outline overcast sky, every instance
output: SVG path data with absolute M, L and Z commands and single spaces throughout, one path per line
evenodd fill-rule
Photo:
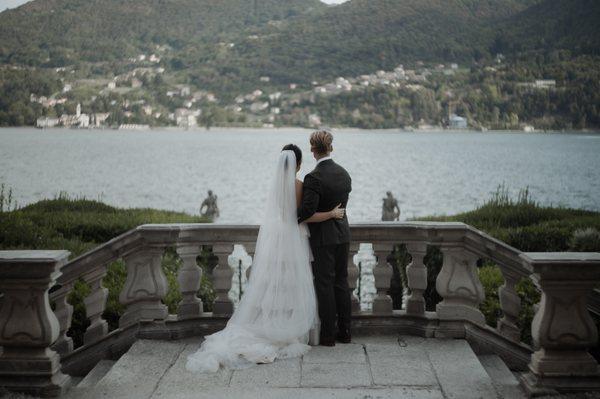
M 8 8 L 13 8 L 22 4 L 26 3 L 28 0 L 0 0 L 0 11 L 3 11 Z
M 29 0 L 0 0 L 0 12 L 3 11 L 8 8 L 13 8 L 18 6 L 27 2 Z M 320 0 L 323 2 L 329 4 L 339 4 L 344 2 L 348 0 Z

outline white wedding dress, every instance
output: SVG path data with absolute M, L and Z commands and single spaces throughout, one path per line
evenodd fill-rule
M 307 226 L 297 224 L 295 185 L 296 160 L 293 151 L 282 151 L 278 161 L 275 176 L 267 202 L 265 219 L 259 230 L 251 272 L 248 284 L 239 305 L 223 330 L 206 337 L 198 351 L 188 356 L 186 367 L 190 371 L 215 372 L 222 366 L 234 369 L 244 368 L 259 363 L 270 363 L 276 359 L 301 356 L 311 348 L 307 344 L 309 331 L 317 319 L 316 312 L 316 300 L 310 263 L 310 252 Z

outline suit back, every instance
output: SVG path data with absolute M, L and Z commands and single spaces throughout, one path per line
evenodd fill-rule
M 351 179 L 347 171 L 332 160 L 326 160 L 317 164 L 314 170 L 305 177 L 304 189 L 309 191 L 306 193 L 309 197 L 316 193 L 318 196 L 315 212 L 326 212 L 331 210 L 336 206 L 341 203 L 342 207 L 346 208 L 351 187 Z M 350 230 L 346 214 L 343 219 L 330 219 L 324 222 L 318 223 L 308 223 L 311 235 L 310 241 L 312 246 L 321 246 L 348 243 L 350 240 Z

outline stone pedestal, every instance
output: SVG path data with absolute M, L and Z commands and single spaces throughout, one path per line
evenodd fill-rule
M 527 390 L 533 395 L 559 392 L 580 391 L 600 388 L 600 375 L 597 361 L 589 354 L 588 349 L 596 345 L 598 341 L 598 331 L 587 309 L 587 297 L 590 292 L 600 281 L 600 253 L 527 253 L 521 255 L 522 261 L 532 267 L 534 273 L 532 278 L 542 293 L 541 301 L 532 323 L 532 335 L 535 347 L 539 348 L 532 356 L 529 366 L 529 373 L 523 377 L 523 382 Z
M 443 266 L 436 280 L 436 288 L 443 300 L 437 305 L 436 310 L 440 320 L 467 320 L 477 324 L 485 325 L 485 319 L 478 307 L 480 303 L 484 300 L 485 294 L 477 273 L 476 262 L 478 257 L 466 251 L 461 247 L 455 247 L 442 247 L 441 250 L 443 254 Z
M 55 283 L 61 266 L 67 262 L 69 251 L 0 251 L 0 291 L 5 295 L 0 312 L 0 344 L 3 348 L 0 358 L 0 387 L 29 394 L 43 396 L 60 396 L 70 383 L 70 377 L 60 372 L 60 356 L 49 347 L 59 338 L 60 325 L 50 307 L 48 291 Z
M 136 323 L 141 320 L 164 320 L 168 312 L 167 307 L 161 302 L 168 290 L 168 283 L 161 267 L 162 256 L 164 252 L 163 248 L 144 248 L 139 251 L 125 257 L 125 261 L 127 269 L 127 278 L 124 286 L 119 298 L 121 303 L 126 305 L 126 310 L 119 320 L 119 327 L 123 328 Z

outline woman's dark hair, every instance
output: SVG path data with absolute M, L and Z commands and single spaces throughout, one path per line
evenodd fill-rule
M 296 160 L 296 166 L 297 166 L 301 165 L 302 159 L 302 152 L 299 147 L 294 144 L 286 144 L 282 149 L 282 151 L 289 150 L 294 152 Z

